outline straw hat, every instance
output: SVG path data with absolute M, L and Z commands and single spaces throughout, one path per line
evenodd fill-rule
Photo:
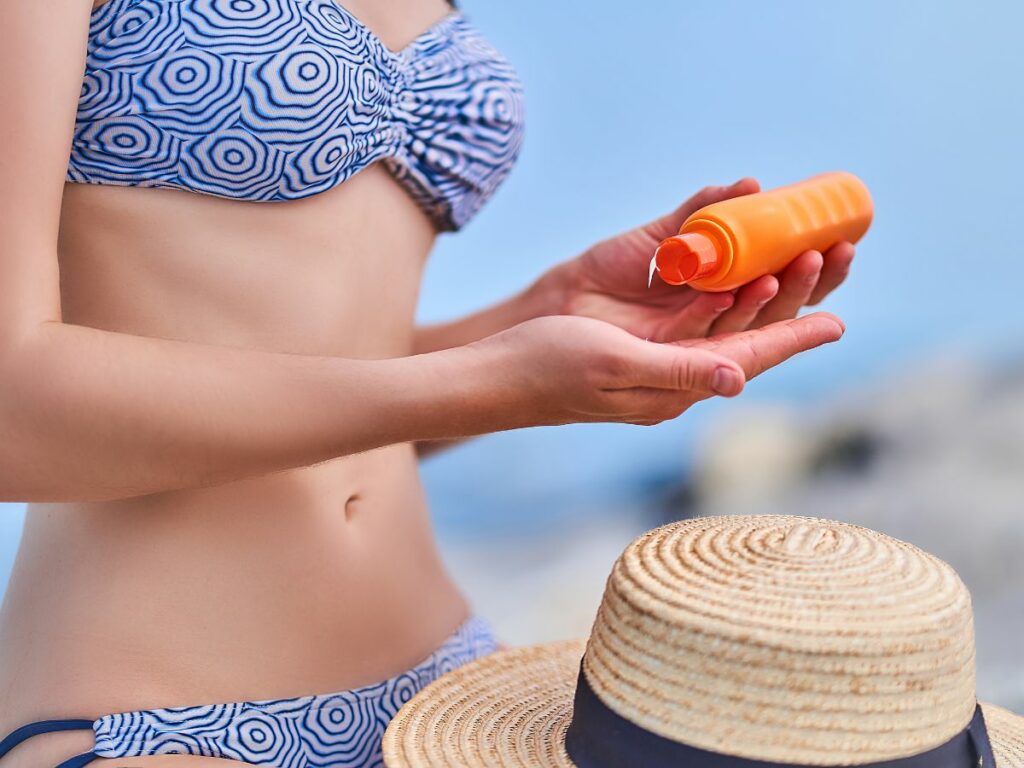
M 1024 719 L 992 705 L 978 706 L 975 696 L 975 650 L 970 595 L 951 566 L 912 545 L 855 525 L 811 518 L 784 516 L 737 516 L 699 519 L 663 526 L 636 539 L 615 562 L 589 639 L 505 650 L 460 667 L 429 685 L 407 702 L 387 728 L 382 747 L 388 768 L 607 768 L 622 766 L 708 768 L 776 768 L 780 766 L 884 766 L 888 768 L 1024 768 Z

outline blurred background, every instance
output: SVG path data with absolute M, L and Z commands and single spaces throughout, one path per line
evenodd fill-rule
M 1024 276 L 1024 249 L 1020 246 L 1024 56 L 1024 2 L 859 1 L 855 2 L 650 0 L 626 5 L 600 0 L 461 1 L 464 10 L 517 67 L 526 86 L 528 127 L 520 163 L 499 193 L 463 233 L 443 237 L 428 266 L 419 315 L 422 322 L 447 320 L 498 301 L 593 242 L 667 212 L 701 187 L 752 175 L 767 189 L 833 168 L 856 172 L 872 191 L 877 213 L 847 283 L 826 303 L 849 327 L 841 342 L 798 358 L 752 382 L 738 400 L 703 403 L 674 421 L 655 426 L 579 425 L 510 431 L 473 439 L 423 461 L 423 473 L 447 563 L 474 603 L 510 644 L 586 635 L 612 563 L 635 534 L 670 520 L 702 514 L 791 513 L 842 519 L 885 531 L 936 553 L 957 568 L 975 599 L 980 697 L 1024 711 L 1024 436 L 1024 314 L 1019 286 Z M 20 535 L 22 505 L 0 505 L 0 593 L 4 588 Z

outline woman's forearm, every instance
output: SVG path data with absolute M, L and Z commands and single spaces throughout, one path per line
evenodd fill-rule
M 473 408 L 484 374 L 471 351 L 462 349 L 383 360 L 352 359 L 267 352 L 131 335 L 47 321 L 0 358 L 0 501 L 95 501 L 129 497 L 178 488 L 218 484 L 248 476 L 299 467 L 398 442 L 463 436 L 480 427 L 480 413 Z
M 559 313 L 561 309 L 560 296 L 561 292 L 555 270 L 538 279 L 525 289 L 498 303 L 453 321 L 417 326 L 414 332 L 413 350 L 417 353 L 424 353 L 457 347 L 509 328 L 530 318 Z M 453 439 L 435 440 L 419 440 L 414 443 L 417 455 L 422 459 L 463 443 L 473 435 Z

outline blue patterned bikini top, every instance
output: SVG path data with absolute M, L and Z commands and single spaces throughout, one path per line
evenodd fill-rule
M 504 180 L 519 153 L 523 128 L 522 88 L 511 65 L 455 9 L 398 52 L 393 51 L 334 0 L 106 0 L 90 16 L 86 64 L 67 174 L 67 181 L 182 189 L 249 201 L 280 201 L 306 197 L 332 188 L 379 159 L 442 231 L 460 229 Z

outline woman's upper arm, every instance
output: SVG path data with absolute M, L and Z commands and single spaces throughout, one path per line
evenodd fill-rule
M 61 320 L 57 242 L 61 202 L 76 112 L 83 78 L 91 0 L 0 0 L 0 352 L 45 321 Z

